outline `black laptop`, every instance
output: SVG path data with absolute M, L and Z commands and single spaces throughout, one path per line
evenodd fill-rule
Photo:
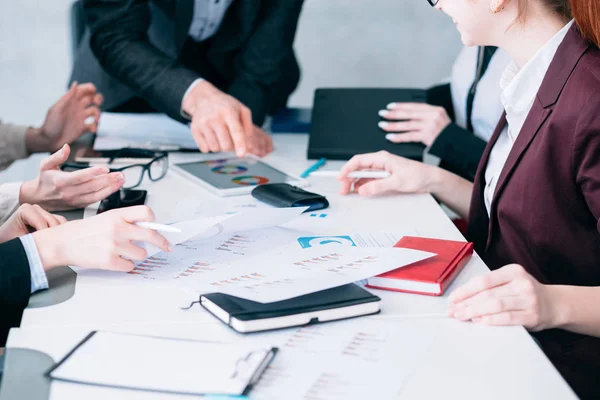
M 386 132 L 378 127 L 378 122 L 382 120 L 378 114 L 379 110 L 385 109 L 390 102 L 427 102 L 426 90 L 416 89 L 368 88 L 325 88 L 316 90 L 312 114 L 311 131 L 307 155 L 309 159 L 317 159 L 323 157 L 334 160 L 349 160 L 353 155 L 384 150 L 404 157 L 418 160 L 422 159 L 425 146 L 419 143 L 410 143 L 394 144 L 385 139 Z

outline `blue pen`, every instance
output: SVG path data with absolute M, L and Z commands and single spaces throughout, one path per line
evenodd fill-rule
M 326 158 L 321 158 L 314 164 L 303 172 L 300 176 L 301 178 L 305 178 L 309 176 L 311 172 L 313 172 L 320 168 L 321 167 L 327 162 Z

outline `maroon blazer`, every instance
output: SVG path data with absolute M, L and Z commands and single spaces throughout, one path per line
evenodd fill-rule
M 485 172 L 491 150 L 507 122 L 503 116 L 484 153 L 475 178 L 471 203 L 467 237 L 475 243 L 475 249 L 491 269 L 497 269 L 509 263 L 519 263 L 541 283 L 600 287 L 600 49 L 587 43 L 573 26 L 558 49 L 540 88 L 530 112 L 502 170 L 493 199 L 489 219 L 484 202 Z M 546 354 L 581 398 L 600 399 L 600 338 L 577 334 L 558 329 L 552 329 L 533 334 L 539 341 Z M 600 307 L 600 304 L 590 304 L 589 307 Z

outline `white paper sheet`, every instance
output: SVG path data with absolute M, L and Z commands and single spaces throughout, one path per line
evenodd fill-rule
M 433 256 L 434 254 L 415 250 L 399 248 L 374 248 L 340 247 L 332 248 L 326 246 L 303 249 L 279 249 L 271 253 L 252 257 L 224 266 L 217 266 L 214 271 L 200 276 L 196 281 L 200 292 L 220 292 L 263 303 L 280 301 L 362 280 Z
M 187 394 L 224 394 L 241 395 L 252 379 L 253 375 L 266 358 L 271 346 L 260 348 L 254 348 L 250 345 L 192 341 L 105 332 L 97 332 L 82 345 L 51 373 L 52 378 L 74 382 L 78 384 L 87 384 Z
M 256 209 L 272 209 L 274 208 L 255 199 L 249 195 L 236 196 L 221 198 L 218 201 L 213 198 L 209 199 L 202 199 L 197 196 L 192 196 L 186 197 L 177 202 L 173 207 L 168 219 L 169 223 L 182 220 L 221 215 L 232 214 L 244 211 L 250 211 Z
M 216 217 L 202 218 L 196 220 L 179 222 L 171 225 L 182 229 L 182 233 L 164 235 L 175 245 L 173 252 L 167 253 L 149 244 L 145 244 L 149 256 L 146 260 L 137 263 L 136 268 L 128 274 L 113 271 L 91 270 L 73 267 L 81 279 L 108 279 L 125 283 L 133 283 L 143 281 L 150 281 L 156 284 L 178 284 L 177 280 L 185 281 L 194 271 L 196 274 L 215 270 L 212 265 L 228 262 L 237 257 L 264 252 L 291 242 L 299 234 L 293 231 L 275 230 L 261 232 L 268 228 L 279 226 L 291 221 L 303 212 L 305 208 L 296 207 L 292 208 L 266 208 L 247 210 L 234 214 Z M 235 235 L 239 232 L 250 232 L 250 234 Z M 242 242 L 244 250 L 239 250 Z
M 171 150 L 178 149 L 198 149 L 193 139 L 189 126 L 178 122 L 163 114 L 143 114 L 109 113 L 105 112 L 100 116 L 97 135 L 94 145 L 94 150 L 114 150 L 127 147 L 161 149 Z
M 371 321 L 357 324 L 355 319 L 300 328 L 289 331 L 266 333 L 255 336 L 253 342 L 256 346 L 271 343 L 280 347 L 280 352 L 251 393 L 252 399 L 280 399 L 285 392 L 285 399 L 387 399 L 399 396 L 406 381 L 425 358 L 439 328 L 441 322 L 434 320 L 404 321 Z

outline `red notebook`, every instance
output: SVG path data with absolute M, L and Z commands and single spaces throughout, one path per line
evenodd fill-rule
M 473 244 L 469 242 L 463 242 L 417 237 L 405 236 L 393 246 L 424 251 L 438 254 L 435 256 L 406 266 L 368 279 L 367 287 L 388 290 L 437 296 L 441 295 L 470 259 L 473 252 Z

